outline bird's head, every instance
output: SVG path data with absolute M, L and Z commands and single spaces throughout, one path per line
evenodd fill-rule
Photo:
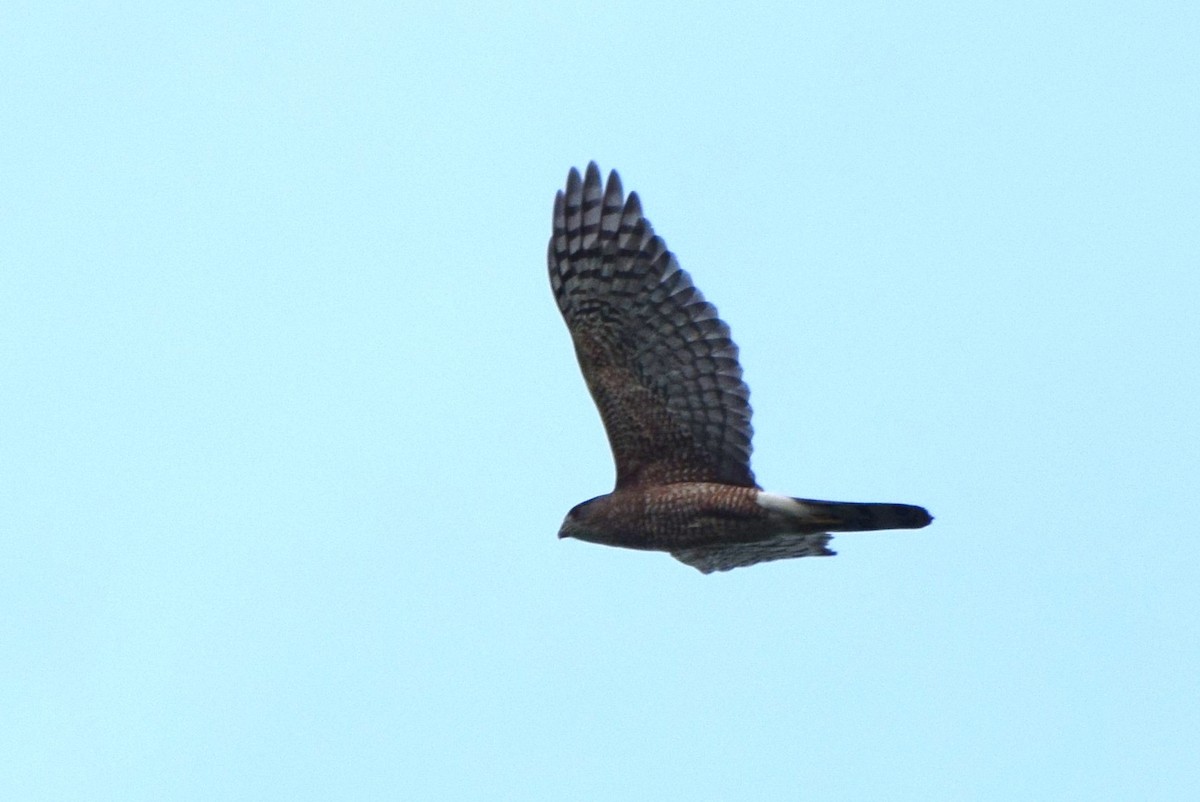
M 565 517 L 558 533 L 559 539 L 569 537 L 587 541 L 594 540 L 594 536 L 589 536 L 591 531 L 590 518 L 597 508 L 592 504 L 598 499 L 594 498 L 577 505 L 571 509 Z

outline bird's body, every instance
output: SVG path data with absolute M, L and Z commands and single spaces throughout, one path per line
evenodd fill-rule
M 758 489 L 734 485 L 694 482 L 681 482 L 670 484 L 618 490 L 579 505 L 568 515 L 578 521 L 603 518 L 606 525 L 599 537 L 590 537 L 586 527 L 581 527 L 578 539 L 635 549 L 654 550 L 703 547 L 729 542 L 751 542 L 772 535 L 769 511 L 757 503 Z
M 923 527 L 931 520 L 923 508 L 908 505 L 825 502 L 767 493 L 759 489 L 749 465 L 751 433 L 749 395 L 728 329 L 644 218 L 636 193 L 625 199 L 615 171 L 602 189 L 598 167 L 591 162 L 583 179 L 572 169 L 565 190 L 556 197 L 549 261 L 551 285 L 573 339 L 580 366 L 608 433 L 618 471 L 615 490 L 572 508 L 558 534 L 605 545 L 666 552 L 706 573 L 777 559 L 831 555 L 828 532 Z

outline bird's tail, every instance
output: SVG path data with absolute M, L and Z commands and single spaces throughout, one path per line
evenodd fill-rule
M 759 491 L 756 502 L 768 510 L 771 519 L 779 524 L 782 531 L 764 540 L 751 542 L 741 542 L 673 550 L 671 555 L 706 574 L 770 561 L 811 556 L 830 556 L 836 553 L 827 547 L 831 538 L 828 532 L 839 532 L 920 528 L 929 524 L 932 518 L 924 508 L 903 504 L 834 502 L 796 498 Z
M 835 532 L 922 528 L 931 522 L 932 518 L 924 508 L 906 504 L 835 502 L 798 498 L 793 498 L 804 510 L 803 515 L 807 523 L 814 524 L 825 531 Z

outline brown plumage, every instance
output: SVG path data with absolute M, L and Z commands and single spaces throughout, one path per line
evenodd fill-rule
M 932 520 L 923 508 L 894 504 L 857 504 L 796 499 L 761 491 L 750 468 L 751 434 L 749 397 L 730 332 L 646 220 L 635 192 L 626 199 L 615 170 L 604 187 L 594 161 L 582 179 L 574 168 L 556 198 L 548 259 L 551 287 L 572 337 L 582 373 L 600 412 L 613 452 L 617 474 L 615 491 L 572 508 L 558 534 L 612 546 L 665 551 L 706 573 L 784 558 L 831 555 L 828 532 L 923 527 Z

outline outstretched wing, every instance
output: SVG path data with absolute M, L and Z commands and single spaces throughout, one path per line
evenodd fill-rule
M 770 561 L 813 556 L 832 556 L 837 553 L 827 548 L 832 536 L 825 533 L 809 534 L 782 534 L 766 541 L 746 543 L 733 543 L 726 545 L 675 550 L 670 553 L 677 559 L 707 574 L 717 571 L 724 571 Z
M 751 434 L 749 396 L 729 330 L 643 216 L 636 192 L 625 201 L 619 177 L 614 170 L 602 190 L 599 168 L 591 162 L 582 181 L 576 169 L 570 171 L 565 191 L 557 193 L 548 259 L 551 284 L 560 309 L 570 331 L 582 372 L 605 425 L 616 463 L 617 489 L 688 481 L 703 481 L 756 486 L 750 466 Z

